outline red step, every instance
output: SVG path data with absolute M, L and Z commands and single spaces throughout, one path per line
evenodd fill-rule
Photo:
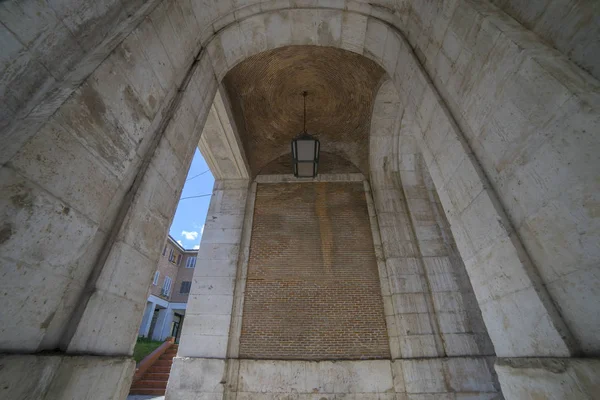
M 141 380 L 132 383 L 132 389 L 136 389 L 140 388 L 142 389 L 151 388 L 155 388 L 166 389 L 167 383 L 167 381 L 165 380 L 156 381 L 152 380 L 141 379 Z
M 168 381 L 169 375 L 169 373 L 158 373 L 148 372 L 143 375 L 142 379 L 147 380 L 164 381 Z
M 171 367 L 173 362 L 173 358 L 176 356 L 178 347 L 176 345 L 171 347 L 156 360 L 138 381 L 133 382 L 130 390 L 130 394 L 147 395 L 164 395 L 165 393 Z
M 162 366 L 157 366 L 153 365 L 153 366 L 149 368 L 147 372 L 152 373 L 165 373 L 169 374 L 170 372 L 171 367 L 169 366 L 164 367 Z
M 165 395 L 165 389 L 160 389 L 153 388 L 149 389 L 132 389 L 130 390 L 130 394 L 137 395 L 150 395 L 161 396 Z
M 171 361 L 173 360 L 164 360 L 158 359 L 153 365 L 153 366 L 164 367 L 168 367 L 170 368 L 173 362 Z

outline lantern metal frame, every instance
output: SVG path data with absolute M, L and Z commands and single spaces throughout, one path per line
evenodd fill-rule
M 304 99 L 304 110 L 303 131 L 291 141 L 291 145 L 293 165 L 293 172 L 295 177 L 300 178 L 315 178 L 318 173 L 318 169 L 320 149 L 320 143 L 318 139 L 308 133 L 306 129 L 306 98 L 308 94 L 305 90 L 302 94 Z M 314 142 L 313 148 L 314 152 L 312 160 L 302 160 L 298 158 L 298 141 L 310 141 Z M 313 164 L 312 175 L 299 175 L 299 164 Z

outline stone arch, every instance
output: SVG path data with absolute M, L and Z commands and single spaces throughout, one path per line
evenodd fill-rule
M 511 225 L 477 160 L 431 84 L 425 79 L 424 96 L 423 104 L 429 104 L 428 110 L 416 109 L 409 96 L 407 104 L 402 102 L 392 80 L 383 83 L 376 99 L 371 131 L 370 157 L 372 170 L 371 185 L 375 197 L 390 199 L 400 181 L 405 193 L 410 190 L 418 178 L 415 174 L 421 158 L 431 179 L 448 220 L 459 251 L 464 261 L 487 327 L 497 354 L 505 357 L 549 351 L 548 356 L 566 356 L 570 354 L 572 343 L 565 340 L 569 334 L 520 242 L 512 233 Z M 523 330 L 496 329 L 497 318 L 523 320 L 534 308 L 543 322 L 528 333 L 530 340 L 522 341 Z M 498 300 L 509 294 L 528 297 L 532 308 L 526 311 L 498 304 Z M 433 126 L 423 122 L 423 113 L 429 113 Z M 504 262 L 516 268 L 507 271 Z M 540 340 L 545 343 L 543 351 L 539 346 Z M 402 183 L 402 174 L 408 178 Z M 481 204 L 473 203 L 476 197 Z M 383 208 L 384 199 L 379 203 Z
M 507 274 L 503 279 L 520 282 L 507 292 L 504 287 L 491 298 L 502 298 L 513 291 L 526 298 L 533 297 L 528 303 L 533 307 L 526 313 L 536 313 L 543 322 L 538 330 L 543 334 L 524 335 L 532 339 L 523 343 L 523 330 L 514 330 L 512 335 L 492 328 L 490 334 L 500 356 L 535 355 L 543 348 L 546 356 L 569 356 L 573 350 L 569 332 L 544 288 L 518 237 L 514 236 L 511 224 L 470 147 L 448 108 L 401 33 L 389 24 L 375 17 L 347 11 L 331 10 L 294 9 L 258 14 L 227 26 L 214 35 L 206 46 L 207 51 L 200 61 L 201 67 L 210 62 L 218 81 L 222 80 L 226 73 L 245 58 L 273 48 L 292 44 L 340 47 L 364 55 L 379 64 L 387 73 L 405 107 L 404 113 L 414 115 L 411 128 L 453 228 L 459 249 L 466 263 L 476 263 L 473 273 L 485 270 L 473 257 L 483 249 L 497 253 L 499 258 L 508 257 L 519 266 L 514 276 Z M 489 326 L 499 319 L 523 319 L 523 313 L 509 311 L 500 299 L 482 305 L 484 317 Z M 444 190 L 452 170 L 457 181 L 454 192 Z M 475 198 L 479 199 L 468 212 L 463 213 Z M 492 246 L 498 240 L 504 249 L 496 249 Z M 496 267 L 491 264 L 489 274 L 493 274 Z M 459 219 L 459 215 L 469 220 L 468 224 Z M 456 174 L 458 166 L 465 169 Z M 451 192 L 454 196 L 454 204 L 450 199 Z M 436 147 L 444 143 L 445 148 Z
M 514 207 L 502 207 L 500 203 L 511 204 L 506 197 L 498 198 L 493 189 L 501 183 L 493 173 L 495 161 L 481 141 L 472 134 L 480 129 L 494 102 L 483 89 L 491 82 L 498 89 L 509 80 L 492 67 L 471 90 L 475 100 L 466 101 L 460 95 L 471 71 L 462 72 L 462 81 L 451 81 L 442 61 L 435 65 L 436 55 L 424 52 L 430 47 L 414 44 L 420 40 L 385 10 L 361 4 L 346 10 L 346 5 L 330 9 L 295 9 L 266 12 L 248 8 L 246 13 L 231 14 L 204 32 L 196 47 L 206 44 L 186 74 L 179 71 L 180 79 L 164 109 L 166 117 L 154 125 L 135 127 L 158 133 L 137 139 L 144 143 L 138 154 L 117 153 L 123 159 L 130 157 L 116 172 L 122 180 L 124 200 L 117 203 L 121 211 L 105 207 L 101 213 L 119 214 L 100 222 L 113 229 L 80 246 L 77 251 L 93 253 L 89 258 L 78 258 L 68 263 L 100 266 L 88 271 L 92 277 L 85 290 L 90 294 L 72 321 L 63 350 L 74 353 L 123 355 L 130 353 L 134 322 L 103 324 L 113 316 L 118 303 L 131 314 L 141 314 L 135 297 L 102 297 L 104 293 L 122 292 L 129 277 L 145 277 L 149 273 L 131 268 L 126 271 L 121 265 L 151 265 L 175 204 L 160 191 L 177 194 L 180 189 L 181 173 L 190 158 L 185 149 L 199 138 L 205 118 L 220 81 L 229 69 L 249 55 L 273 46 L 296 44 L 336 46 L 365 55 L 380 64 L 392 79 L 405 114 L 414 137 L 435 185 L 474 286 L 479 273 L 503 272 L 489 284 L 492 298 L 482 300 L 488 293 L 478 293 L 483 315 L 499 356 L 569 356 L 575 351 L 565 327 L 533 266 L 532 257 L 541 271 L 544 266 L 545 248 L 534 248 L 541 233 L 520 236 L 528 240 L 527 252 L 512 225 L 517 218 Z M 581 147 L 597 145 L 592 133 L 597 126 L 598 106 L 593 97 L 598 92 L 598 83 L 581 73 L 561 57 L 551 56 L 561 67 L 557 73 L 539 54 L 548 55 L 544 48 L 531 52 L 523 51 L 521 39 L 507 36 L 500 28 L 493 27 L 503 40 L 498 46 L 510 53 L 516 46 L 520 65 L 505 67 L 527 84 L 526 75 L 532 72 L 557 90 L 558 95 L 550 97 L 539 96 L 533 109 L 521 109 L 526 124 L 549 111 L 557 111 L 561 118 L 543 122 L 553 129 L 548 151 L 549 160 L 560 165 L 564 174 L 552 189 L 567 187 L 571 177 L 579 188 L 588 185 L 596 189 L 591 172 L 580 165 L 567 167 L 575 155 L 590 154 Z M 7 165 L 35 169 L 42 164 L 32 159 L 20 141 L 10 145 Z M 53 347 L 58 341 L 33 332 L 20 350 L 27 351 Z M 521 108 L 520 90 L 513 85 L 497 92 L 501 104 Z M 23 135 L 28 145 L 42 144 L 51 137 L 55 121 L 51 120 L 36 134 Z M 36 199 L 71 212 L 50 189 L 44 188 Z M 587 265 L 597 260 L 598 252 L 587 246 L 568 248 L 582 256 Z M 564 161 L 555 147 L 573 132 L 583 144 L 570 142 Z M 532 201 L 530 193 L 515 191 L 520 200 L 539 213 L 548 205 Z M 576 324 L 590 315 L 573 314 L 569 296 L 560 312 Z M 154 226 L 155 221 L 162 227 L 153 236 L 142 239 L 134 237 L 133 231 Z M 24 188 L 21 177 L 4 169 L 6 186 Z M 401 162 L 404 146 L 397 135 L 399 145 L 386 161 L 392 166 Z M 491 23 L 498 16 L 491 10 L 473 6 L 471 10 Z M 46 177 L 31 172 L 26 176 L 35 191 Z M 533 314 L 540 323 L 539 334 L 528 335 L 533 327 L 526 323 Z M 186 146 L 168 146 L 168 139 L 182 133 Z M 578 328 L 577 338 L 588 342 L 588 349 L 593 352 L 596 344 Z M 17 259 L 24 253 L 8 241 L 3 243 Z M 65 297 L 58 302 L 69 313 L 74 301 Z M 541 190 L 547 203 L 556 199 L 556 193 Z M 595 237 L 598 224 L 593 218 L 587 226 Z M 116 345 L 110 332 L 126 333 Z M 66 143 L 69 155 L 76 155 L 74 148 L 80 143 Z M 563 220 L 578 226 L 576 217 L 560 215 Z M 540 172 L 544 166 L 530 164 L 532 172 Z M 481 260 L 483 250 L 489 250 L 488 263 Z M 71 182 L 76 187 L 85 180 L 79 176 Z M 38 205 L 22 196 L 22 205 Z M 79 235 L 71 232 L 59 245 Z M 66 102 L 61 110 L 67 112 L 74 104 Z M 490 54 L 492 65 L 502 54 Z M 409 43 L 397 29 L 407 30 Z M 476 56 L 483 49 L 470 44 Z M 373 172 L 371 185 L 376 186 L 378 176 Z M 543 221 L 551 219 L 546 213 L 537 216 Z M 417 58 L 412 51 L 413 46 L 421 50 Z M 496 326 L 508 318 L 509 326 Z M 169 182 L 164 176 L 172 176 L 175 183 Z M 90 215 L 100 211 L 91 206 Z M 553 207 L 564 210 L 561 202 Z M 517 290 L 506 293 L 506 286 Z M 45 340 L 49 347 L 39 346 Z

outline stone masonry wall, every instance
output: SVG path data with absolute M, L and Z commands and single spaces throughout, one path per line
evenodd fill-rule
M 380 286 L 365 197 L 362 183 L 284 183 L 280 184 L 259 184 L 256 197 L 243 317 L 240 350 L 240 358 L 295 359 L 346 359 L 389 358 L 389 349 Z

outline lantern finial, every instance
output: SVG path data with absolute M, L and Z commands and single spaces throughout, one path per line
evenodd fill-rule
M 292 141 L 293 172 L 296 177 L 312 178 L 316 177 L 318 170 L 318 165 L 320 146 L 319 141 L 308 133 L 306 129 L 306 98 L 308 94 L 307 90 L 302 92 L 303 100 L 303 131 L 295 138 Z

